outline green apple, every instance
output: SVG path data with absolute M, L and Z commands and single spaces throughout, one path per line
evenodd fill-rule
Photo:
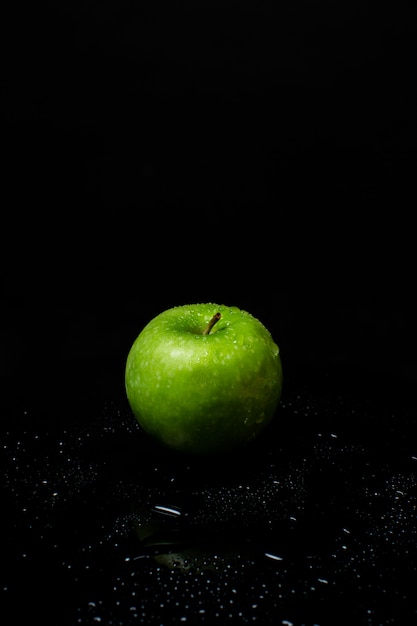
M 206 303 L 173 307 L 159 314 L 144 327 L 130 348 L 125 367 L 125 385 L 128 402 L 136 419 L 147 433 L 166 446 L 181 452 L 200 454 L 217 453 L 242 446 L 252 441 L 273 418 L 281 398 L 282 384 L 282 369 L 279 349 L 266 327 L 251 314 L 236 307 Z

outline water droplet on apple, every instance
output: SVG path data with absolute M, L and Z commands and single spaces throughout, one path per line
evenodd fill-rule
M 275 344 L 273 344 L 271 348 L 273 356 L 276 357 L 278 356 L 279 352 L 279 347 Z

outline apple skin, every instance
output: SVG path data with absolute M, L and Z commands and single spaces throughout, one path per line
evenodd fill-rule
M 146 325 L 133 343 L 127 357 L 125 371 L 125 387 L 128 401 L 134 415 L 144 430 L 159 442 L 172 449 L 182 452 L 196 454 L 209 454 L 221 452 L 249 444 L 273 419 L 281 397 L 282 387 L 282 368 L 279 350 L 270 333 L 260 321 L 249 313 L 236 307 L 207 303 L 201 303 L 174 307 L 159 314 Z M 207 335 L 202 333 L 217 312 L 222 315 Z

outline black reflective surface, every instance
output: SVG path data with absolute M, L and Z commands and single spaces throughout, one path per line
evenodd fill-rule
M 73 626 L 77 624 L 190 623 L 234 623 L 323 624 L 347 621 L 357 624 L 387 624 L 410 623 L 416 618 L 417 553 L 416 549 L 417 453 L 410 385 L 396 381 L 388 394 L 380 378 L 359 378 L 349 390 L 345 372 L 308 374 L 300 371 L 295 382 L 290 377 L 274 423 L 252 447 L 225 457 L 208 459 L 179 456 L 157 447 L 140 429 L 120 394 L 105 393 L 90 404 L 87 414 L 31 407 L 9 412 L 7 426 L 2 429 L 2 604 L 12 610 L 14 621 L 39 617 L 43 622 Z

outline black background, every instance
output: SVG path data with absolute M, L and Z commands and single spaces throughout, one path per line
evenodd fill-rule
M 284 361 L 316 366 L 357 368 L 416 381 L 413 341 L 415 114 L 413 67 L 416 10 L 401 3 L 388 7 L 361 2 L 223 3 L 170 5 L 111 0 L 104 2 L 54 2 L 3 9 L 2 140 L 3 165 L 2 290 L 4 320 L 0 328 L 3 342 L 2 375 L 22 382 L 28 368 L 53 370 L 55 359 L 106 357 L 121 368 L 130 344 L 145 322 L 166 307 L 197 301 L 212 301 L 241 306 L 262 319 L 280 344 Z

